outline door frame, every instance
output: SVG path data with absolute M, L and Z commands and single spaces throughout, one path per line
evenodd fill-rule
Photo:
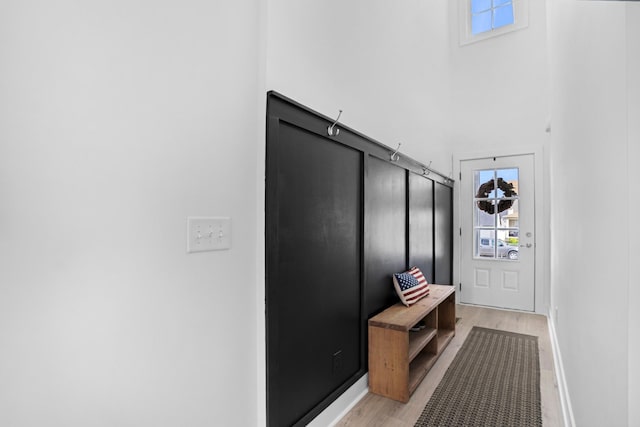
M 534 222 L 536 231 L 535 250 L 534 285 L 534 313 L 546 315 L 549 313 L 549 301 L 550 289 L 549 285 L 550 277 L 549 271 L 550 259 L 548 247 L 550 218 L 547 200 L 548 200 L 548 181 L 545 177 L 545 171 L 549 169 L 545 162 L 543 145 L 508 148 L 498 148 L 491 150 L 471 152 L 453 153 L 453 168 L 455 181 L 454 186 L 454 210 L 453 275 L 454 283 L 457 287 L 456 302 L 460 304 L 461 256 L 461 200 L 460 181 L 461 161 L 473 160 L 497 157 L 502 157 L 524 155 L 533 155 L 534 165 Z

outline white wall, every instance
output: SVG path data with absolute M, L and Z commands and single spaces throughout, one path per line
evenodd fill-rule
M 0 21 L 0 359 L 0 426 L 249 426 L 257 423 L 255 274 L 258 187 L 255 168 L 263 123 L 258 106 L 260 58 L 258 0 L 217 1 L 184 0 L 85 2 L 34 0 L 4 3 Z M 187 215 L 221 215 L 233 217 L 233 248 L 226 251 L 186 255 L 185 250 Z
M 451 122 L 449 138 L 457 151 L 462 152 L 520 147 L 544 146 L 547 140 L 546 129 L 549 117 L 548 97 L 548 77 L 546 31 L 546 7 L 544 1 L 531 0 L 529 6 L 529 26 L 523 29 L 462 46 L 459 39 L 459 16 L 458 9 L 465 1 L 456 0 L 449 2 L 451 54 Z
M 448 131 L 449 149 L 458 157 L 503 155 L 536 151 L 536 292 L 535 311 L 546 314 L 549 300 L 549 179 L 549 136 L 546 131 L 550 115 L 548 101 L 548 67 L 546 10 L 545 1 L 530 0 L 528 10 L 529 24 L 526 28 L 466 45 L 459 44 L 460 16 L 458 8 L 468 4 L 465 0 L 449 1 L 451 84 L 451 100 L 450 125 Z
M 628 152 L 629 192 L 628 196 L 629 204 L 629 271 L 628 294 L 629 304 L 629 353 L 628 357 L 629 363 L 629 392 L 628 401 L 629 415 L 628 426 L 636 426 L 640 425 L 640 393 L 640 337 L 640 291 L 637 278 L 640 277 L 640 246 L 640 223 L 637 219 L 640 208 L 640 177 L 640 122 L 640 83 L 638 79 L 640 75 L 640 4 L 628 2 L 627 7 L 626 35 L 627 45 L 627 68 L 628 136 Z
M 323 1 L 269 0 L 267 86 L 327 116 L 336 117 L 340 108 L 344 111 L 340 122 L 394 148 L 402 142 L 400 151 L 426 164 L 432 161 L 432 167 L 445 173 L 450 173 L 450 150 L 446 148 L 445 133 L 448 117 L 448 55 L 447 0 L 425 2 L 417 0 L 390 2 L 385 0 Z
M 552 87 L 551 179 L 552 183 L 552 307 L 558 307 L 558 316 L 554 319 L 576 426 L 627 426 L 628 403 L 627 396 L 629 310 L 639 307 L 627 307 L 629 282 L 629 188 L 630 176 L 628 170 L 627 85 L 625 11 L 625 3 L 566 0 L 549 2 Z

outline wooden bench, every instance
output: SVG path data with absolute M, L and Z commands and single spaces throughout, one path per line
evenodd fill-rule
M 406 403 L 455 334 L 456 317 L 455 312 L 455 286 L 430 284 L 430 294 L 409 307 L 398 303 L 368 320 L 369 354 L 369 391 Z M 427 327 L 417 331 L 410 331 L 412 327 L 418 325 L 423 320 Z

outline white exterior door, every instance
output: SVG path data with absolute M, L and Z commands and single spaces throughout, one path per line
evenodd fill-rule
M 535 251 L 534 208 L 534 155 L 519 155 L 513 156 L 460 161 L 460 225 L 461 252 L 460 256 L 461 270 L 460 301 L 465 303 L 527 311 L 535 311 Z

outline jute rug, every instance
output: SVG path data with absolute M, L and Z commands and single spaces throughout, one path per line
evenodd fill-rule
M 417 427 L 436 427 L 472 426 L 495 427 L 535 427 L 542 426 L 541 410 L 539 357 L 537 337 L 478 327 L 473 327 L 415 425 Z

